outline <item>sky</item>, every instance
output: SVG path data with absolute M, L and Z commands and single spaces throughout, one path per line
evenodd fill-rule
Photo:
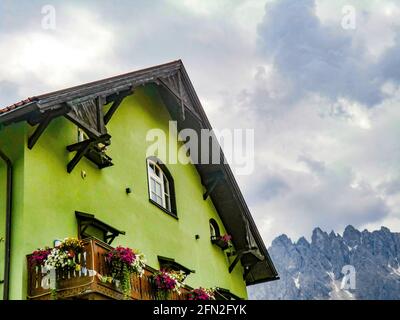
M 241 128 L 255 130 L 255 166 L 252 174 L 236 177 L 267 246 L 277 236 L 284 233 L 295 240 L 304 235 L 309 238 L 314 227 L 341 232 L 347 224 L 363 229 L 375 230 L 383 225 L 400 232 L 400 5 L 398 1 L 316 0 L 232 0 L 72 1 L 0 0 L 0 106 L 5 106 L 27 97 L 178 59 L 182 59 L 213 127 L 218 129 Z M 53 14 L 55 25 L 49 25 L 49 13 Z

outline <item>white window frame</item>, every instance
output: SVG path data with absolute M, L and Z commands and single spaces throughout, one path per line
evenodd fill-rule
M 147 161 L 148 179 L 148 183 L 149 193 L 150 199 L 170 212 L 172 212 L 171 205 L 171 186 L 169 181 L 166 175 L 161 168 L 155 161 L 148 159 Z M 154 181 L 155 185 L 158 184 L 160 188 L 160 193 L 157 192 L 157 186 L 153 192 L 152 185 L 152 181 Z M 153 166 L 154 170 L 150 167 Z
M 210 233 L 211 237 L 215 237 L 217 236 L 217 232 L 213 224 L 211 222 L 209 223 L 210 229 Z

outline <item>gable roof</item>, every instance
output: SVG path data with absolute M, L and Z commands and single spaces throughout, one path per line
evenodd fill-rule
M 21 121 L 31 122 L 47 112 L 47 111 L 61 109 L 63 104 L 92 97 L 112 95 L 121 91 L 144 85 L 156 85 L 163 100 L 171 115 L 178 123 L 178 129 L 191 128 L 197 131 L 204 129 L 213 130 L 181 60 L 175 61 L 85 84 L 33 97 L 12 105 L 0 110 L 0 125 L 7 125 Z M 237 260 L 240 259 L 245 268 L 244 278 L 249 285 L 278 279 L 278 274 L 269 255 L 229 165 L 223 161 L 219 164 L 199 164 L 195 165 L 201 177 L 204 186 L 216 176 L 222 176 L 224 183 L 217 183 L 210 196 L 228 233 L 232 235 L 232 241 L 237 251 Z

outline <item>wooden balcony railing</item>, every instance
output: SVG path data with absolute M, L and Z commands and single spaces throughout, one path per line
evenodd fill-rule
M 76 260 L 81 266 L 81 271 L 74 271 L 58 272 L 53 276 L 55 279 L 50 280 L 51 274 L 43 272 L 43 268 L 30 265 L 29 260 L 30 255 L 27 256 L 28 266 L 28 299 L 52 299 L 52 291 L 49 286 L 50 281 L 55 281 L 56 287 L 56 295 L 57 299 L 116 299 L 120 300 L 125 298 L 123 293 L 116 283 L 103 282 L 101 279 L 106 276 L 110 276 L 109 268 L 105 258 L 107 253 L 113 248 L 97 239 L 90 238 L 84 240 L 84 250 L 82 254 L 77 255 Z M 136 300 L 157 300 L 159 297 L 151 282 L 151 278 L 155 271 L 152 267 L 146 266 L 144 276 L 131 275 L 131 287 L 130 298 Z M 181 294 L 171 293 L 168 299 L 173 300 L 186 300 L 190 287 L 185 287 L 181 289 Z

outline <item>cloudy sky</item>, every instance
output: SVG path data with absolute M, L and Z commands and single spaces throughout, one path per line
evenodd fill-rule
M 295 240 L 302 235 L 309 237 L 314 227 L 341 232 L 348 223 L 360 228 L 376 229 L 383 225 L 400 232 L 400 4 L 393 0 L 360 1 L 352 0 L 253 0 L 73 1 L 0 0 L 0 105 L 4 106 L 30 96 L 182 58 L 211 122 L 215 128 L 249 128 L 255 130 L 255 169 L 253 174 L 237 177 L 255 219 L 267 244 L 277 235 L 285 233 Z M 56 29 L 43 29 L 42 24 L 47 9 L 46 5 L 53 5 L 56 15 Z

